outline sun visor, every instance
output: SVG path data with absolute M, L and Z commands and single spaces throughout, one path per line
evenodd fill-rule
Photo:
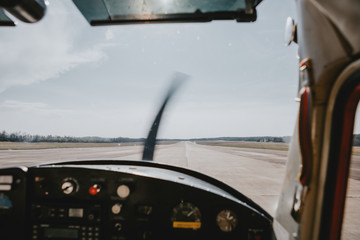
M 18 19 L 24 22 L 29 23 L 34 23 L 40 21 L 44 16 L 46 12 L 47 6 L 46 8 L 47 2 L 44 1 L 46 0 L 0 0 L 0 7 L 8 12 Z
M 153 0 L 124 0 L 120 1 L 114 0 L 73 0 L 75 5 L 90 24 L 94 26 L 99 25 L 131 24 L 144 23 L 169 22 L 208 22 L 214 20 L 235 20 L 239 22 L 252 22 L 256 20 L 256 7 L 262 0 L 233 0 L 219 1 L 197 0 L 169 0 L 165 1 Z
M 15 26 L 15 23 L 5 14 L 4 10 L 0 8 L 0 26 Z

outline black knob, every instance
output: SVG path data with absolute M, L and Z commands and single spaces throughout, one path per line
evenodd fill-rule
M 114 224 L 114 229 L 119 232 L 122 231 L 122 224 L 118 222 Z

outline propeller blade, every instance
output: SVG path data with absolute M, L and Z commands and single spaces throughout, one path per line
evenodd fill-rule
M 148 134 L 148 136 L 144 144 L 143 155 L 142 160 L 148 161 L 152 161 L 155 149 L 157 135 L 161 120 L 164 111 L 169 101 L 174 94 L 179 88 L 185 80 L 189 78 L 189 76 L 185 74 L 181 73 L 175 73 L 172 82 L 167 94 L 161 107 L 152 125 Z

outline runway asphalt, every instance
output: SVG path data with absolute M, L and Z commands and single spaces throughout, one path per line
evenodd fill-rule
M 283 151 L 259 149 L 252 149 L 229 147 L 217 147 L 197 144 L 190 142 L 180 142 L 175 144 L 163 145 L 158 145 L 153 161 L 188 168 L 205 174 L 215 178 L 229 185 L 245 195 L 257 203 L 272 215 L 274 215 L 285 172 L 285 168 L 287 157 L 287 152 Z M 44 163 L 64 161 L 70 161 L 78 159 L 113 159 L 138 160 L 141 158 L 142 146 L 128 146 L 93 148 L 64 148 L 40 150 L 4 150 L 0 151 L 0 167 L 17 166 L 19 165 L 28 166 Z M 360 211 L 357 210 L 360 203 L 360 168 L 360 157 L 354 157 L 349 183 L 346 213 L 343 239 L 357 239 L 360 235 Z

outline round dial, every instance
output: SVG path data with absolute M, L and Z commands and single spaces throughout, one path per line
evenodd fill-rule
M 238 223 L 238 221 L 236 215 L 233 211 L 229 210 L 223 210 L 217 215 L 216 222 L 217 220 L 217 224 L 221 231 L 226 232 L 232 232 L 236 227 Z
M 115 215 L 120 213 L 122 208 L 122 204 L 118 203 L 117 203 L 113 205 L 111 209 L 112 213 L 115 214 Z
M 130 195 L 130 188 L 126 185 L 120 185 L 119 187 L 118 185 L 117 191 L 117 195 L 121 198 L 125 199 L 126 198 Z
M 196 230 L 201 228 L 201 213 L 199 209 L 194 204 L 187 202 L 182 202 L 172 209 L 171 220 L 174 228 L 192 229 Z
M 75 179 L 69 178 L 65 179 L 64 179 L 62 184 L 61 187 L 62 192 L 67 195 L 71 194 L 78 191 L 78 185 Z

